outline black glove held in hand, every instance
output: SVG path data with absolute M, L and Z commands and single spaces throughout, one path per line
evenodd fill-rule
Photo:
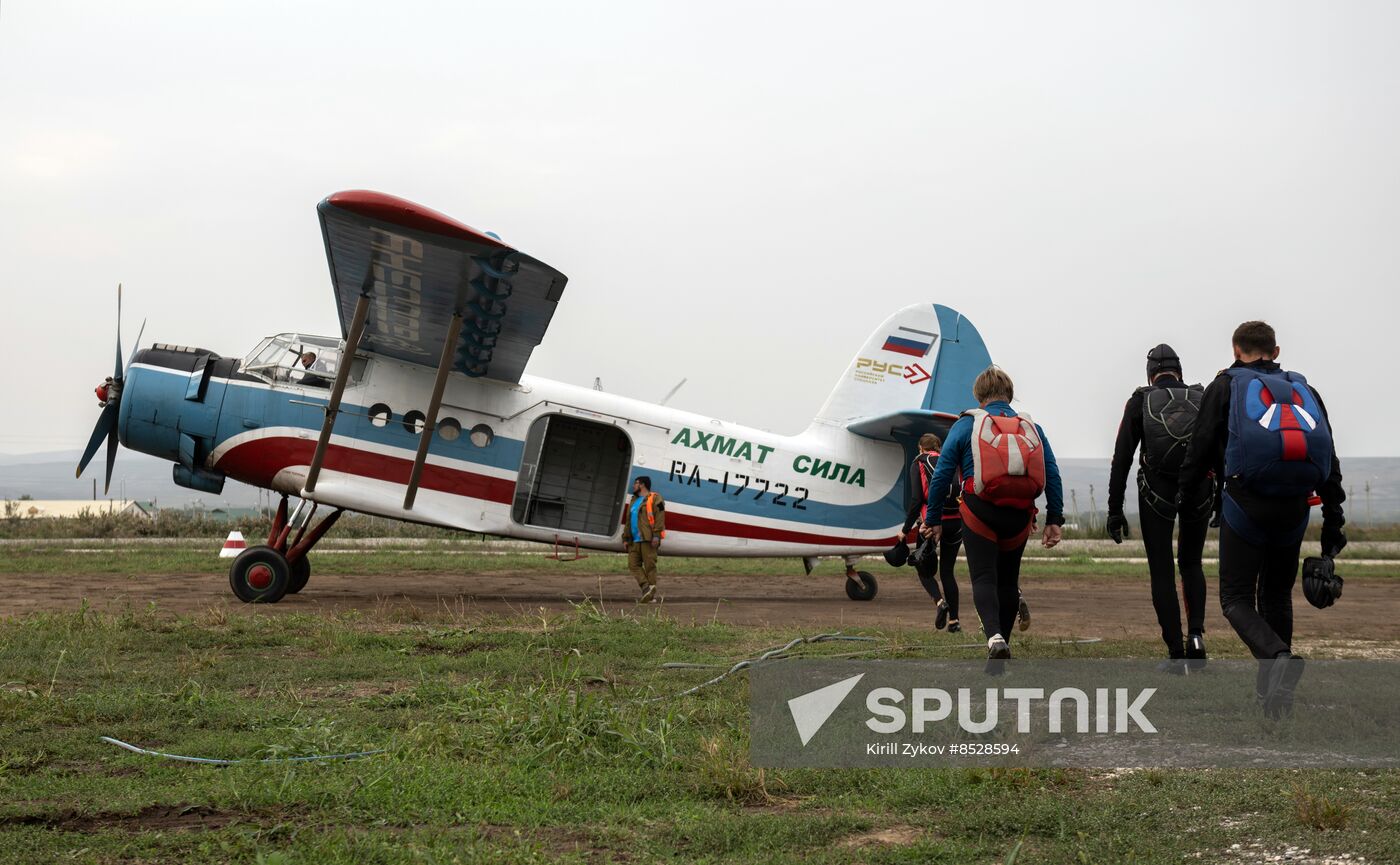
M 1124 538 L 1130 536 L 1128 523 L 1124 514 L 1120 513 L 1109 513 L 1106 525 L 1109 535 L 1116 544 L 1121 544 Z
M 1321 549 L 1324 556 L 1334 557 L 1340 554 L 1347 544 L 1347 539 L 1342 526 L 1331 526 L 1324 524 L 1321 534 Z

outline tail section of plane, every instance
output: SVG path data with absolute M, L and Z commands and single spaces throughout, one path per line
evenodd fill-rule
M 813 424 L 845 428 L 864 436 L 887 439 L 900 432 L 907 432 L 938 417 L 949 418 L 975 405 L 971 391 L 974 378 L 992 362 L 978 329 L 958 312 L 940 304 L 915 304 L 895 312 L 871 334 L 846 369 Z

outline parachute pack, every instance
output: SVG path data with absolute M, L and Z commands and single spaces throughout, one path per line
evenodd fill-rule
M 964 490 L 994 505 L 1029 509 L 1044 489 L 1046 481 L 1046 466 L 1043 445 L 1035 425 L 1029 415 L 998 416 L 981 409 L 974 409 L 963 413 L 973 418 L 971 445 L 974 461 L 974 475 L 964 479 Z
M 1204 391 L 1200 384 L 1177 387 L 1149 387 L 1140 389 L 1143 399 L 1143 437 L 1140 450 L 1141 463 L 1144 467 L 1165 475 L 1176 475 L 1179 471 L 1188 449 L 1193 428 L 1199 413 Z
M 1227 476 L 1238 479 L 1250 490 L 1266 496 L 1308 496 L 1330 477 L 1333 452 L 1332 434 L 1320 406 L 1303 376 L 1295 372 L 1268 373 L 1247 367 L 1235 367 L 1227 370 L 1232 379 L 1225 467 Z

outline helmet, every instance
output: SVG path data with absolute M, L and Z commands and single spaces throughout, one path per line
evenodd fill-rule
M 909 546 L 902 537 L 888 550 L 884 554 L 884 558 L 891 567 L 900 567 L 906 564 L 909 557 Z
M 1330 556 L 1306 558 L 1303 565 L 1303 591 L 1308 602 L 1317 608 L 1324 609 L 1332 605 L 1342 594 L 1343 578 L 1335 573 L 1335 562 Z
M 1175 370 L 1179 375 L 1183 372 L 1180 359 L 1172 347 L 1164 343 L 1153 348 L 1147 353 L 1146 369 L 1148 381 L 1151 382 L 1159 373 L 1169 370 Z

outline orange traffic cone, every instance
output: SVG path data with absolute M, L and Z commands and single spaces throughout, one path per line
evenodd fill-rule
M 246 542 L 241 532 L 237 531 L 231 531 L 228 536 L 219 554 L 219 558 L 231 558 L 236 557 L 246 549 Z

